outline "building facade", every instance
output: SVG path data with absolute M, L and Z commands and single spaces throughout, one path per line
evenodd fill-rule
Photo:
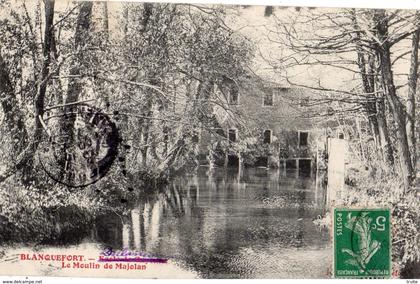
M 314 167 L 318 155 L 324 150 L 326 136 L 331 135 L 326 132 L 324 115 L 328 115 L 328 109 L 322 104 L 317 103 L 320 95 L 307 89 L 279 86 L 252 76 L 248 76 L 239 82 L 234 82 L 227 79 L 215 94 L 225 101 L 228 108 L 215 106 L 214 111 L 217 120 L 225 135 L 216 135 L 207 131 L 202 131 L 200 142 L 200 163 L 216 166 L 246 166 L 298 168 L 302 170 L 309 170 Z

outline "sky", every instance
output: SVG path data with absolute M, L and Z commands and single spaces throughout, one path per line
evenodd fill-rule
M 297 85 L 309 85 L 316 86 L 320 84 L 323 86 L 334 89 L 348 89 L 355 86 L 359 81 L 354 79 L 354 74 L 339 69 L 323 66 L 299 66 L 278 72 L 274 72 L 272 67 L 267 61 L 278 62 L 282 55 L 289 54 L 291 51 L 272 41 L 276 39 L 275 32 L 278 27 L 274 19 L 276 17 L 282 20 L 291 17 L 296 17 L 306 9 L 302 9 L 299 13 L 294 8 L 276 7 L 274 13 L 275 16 L 265 17 L 264 12 L 265 6 L 251 6 L 246 8 L 228 9 L 228 15 L 226 22 L 235 32 L 245 36 L 251 41 L 256 44 L 256 56 L 252 66 L 253 71 L 267 80 L 275 82 L 286 87 L 291 85 L 282 77 L 287 74 L 290 80 Z M 118 19 L 121 15 L 122 2 L 114 1 L 108 2 L 109 24 L 111 29 L 118 30 Z M 403 60 L 395 68 L 394 73 L 403 75 L 397 76 L 397 84 L 402 85 L 406 84 L 407 71 L 409 70 L 408 61 Z M 57 0 L 55 6 L 57 13 L 56 19 L 58 19 L 60 14 L 72 7 L 71 1 L 63 0 Z M 26 0 L 25 2 L 33 16 L 36 0 Z M 288 3 L 291 1 L 279 1 L 275 3 Z M 354 55 L 349 55 L 349 59 L 355 60 Z M 15 0 L 11 0 L 13 4 L 21 1 Z M 256 3 L 270 3 L 270 0 Z M 312 2 L 306 2 L 316 4 L 320 1 Z M 209 2 L 197 0 L 196 2 Z M 302 4 L 300 0 L 296 3 Z M 403 42 L 402 46 L 408 44 Z M 249 3 L 246 0 L 242 3 Z M 350 3 L 348 0 L 343 3 Z M 324 11 L 331 11 L 330 8 Z M 310 24 L 307 29 L 310 30 Z
M 279 27 L 274 18 L 276 17 L 284 22 L 288 22 L 295 17 L 299 18 L 302 13 L 306 13 L 304 8 L 297 12 L 294 8 L 276 8 L 274 11 L 275 17 L 264 17 L 264 6 L 252 6 L 245 9 L 240 9 L 240 13 L 232 18 L 230 23 L 234 29 L 256 43 L 258 50 L 253 68 L 256 73 L 270 80 L 286 86 L 290 85 L 282 78 L 287 74 L 291 79 L 289 80 L 298 85 L 307 85 L 316 86 L 321 85 L 329 88 L 341 90 L 346 90 L 359 84 L 360 80 L 354 73 L 332 67 L 321 65 L 308 67 L 307 65 L 298 66 L 284 71 L 274 72 L 272 65 L 266 62 L 278 62 L 282 55 L 288 55 L 292 51 L 275 42 L 279 38 L 275 35 Z M 396 83 L 402 85 L 406 84 L 407 74 L 409 68 L 409 64 L 408 60 L 401 60 L 394 68 Z M 398 45 L 394 49 L 396 55 L 400 54 L 400 50 L 407 50 L 407 45 L 409 46 L 411 42 L 407 40 Z M 321 13 L 328 12 L 338 11 L 338 9 L 317 8 Z M 351 60 L 356 60 L 356 55 L 352 53 L 346 55 L 345 58 Z M 311 25 L 303 26 L 304 32 L 311 33 Z M 334 54 L 324 56 L 324 59 L 335 59 Z

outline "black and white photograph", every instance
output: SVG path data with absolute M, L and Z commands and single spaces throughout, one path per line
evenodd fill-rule
M 407 279 L 420 278 L 420 106 L 419 64 L 420 10 L 401 9 L 345 8 L 235 4 L 44 0 L 0 0 L 0 276 L 125 278 L 296 279 L 318 278 Z

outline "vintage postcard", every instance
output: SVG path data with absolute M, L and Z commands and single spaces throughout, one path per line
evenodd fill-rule
M 142 278 L 420 278 L 420 273 L 420 146 L 419 61 L 420 11 L 404 10 L 236 5 L 48 0 L 0 0 L 0 275 Z

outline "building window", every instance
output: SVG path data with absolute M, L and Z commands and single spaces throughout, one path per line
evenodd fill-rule
M 228 138 L 230 142 L 236 142 L 237 140 L 237 130 L 235 129 L 229 129 L 228 132 Z
M 270 144 L 272 140 L 272 131 L 270 130 L 264 130 L 263 135 L 263 143 L 268 144 Z
M 339 132 L 338 135 L 339 140 L 340 139 L 344 139 L 344 133 L 343 132 Z
M 265 8 L 264 15 L 265 17 L 269 17 L 273 14 L 274 10 L 274 7 L 272 6 L 266 6 Z
M 265 93 L 263 99 L 263 106 L 273 106 L 273 104 L 274 98 L 273 93 Z
M 306 131 L 299 131 L 298 134 L 298 144 L 301 148 L 302 147 L 308 146 L 308 134 L 310 134 Z
M 234 105 L 238 105 L 239 99 L 239 92 L 238 88 L 236 84 L 232 84 L 229 91 L 229 104 Z

